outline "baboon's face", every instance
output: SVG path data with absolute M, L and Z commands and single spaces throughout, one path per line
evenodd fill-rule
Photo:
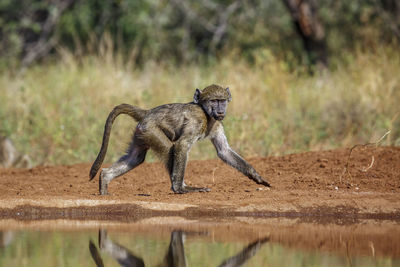
M 219 121 L 223 120 L 226 114 L 227 105 L 230 100 L 231 102 L 231 95 L 229 88 L 225 88 L 216 85 L 212 85 L 207 87 L 202 91 L 196 89 L 194 96 L 194 103 L 201 105 L 203 109 L 207 114 L 209 116 Z
M 223 120 L 226 114 L 227 104 L 227 100 L 223 99 L 215 99 L 213 100 L 208 100 L 203 102 L 202 104 L 203 108 L 209 116 L 214 118 L 215 120 L 219 120 L 219 121 Z

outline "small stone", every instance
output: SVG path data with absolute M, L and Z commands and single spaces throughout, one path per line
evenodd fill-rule
M 359 187 L 354 188 L 357 190 L 359 190 Z
M 339 189 L 336 185 L 335 188 L 335 190 L 338 190 Z
M 140 193 L 136 195 L 141 196 L 146 196 L 144 197 L 152 196 L 149 194 Z
M 257 188 L 256 190 L 258 191 L 262 191 L 264 189 L 262 188 Z

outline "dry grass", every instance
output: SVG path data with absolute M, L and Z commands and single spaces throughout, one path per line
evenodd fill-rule
M 97 55 L 79 59 L 65 51 L 60 51 L 62 60 L 33 67 L 29 69 L 22 75 L 16 77 L 6 72 L 0 73 L 0 132 L 11 137 L 20 149 L 31 155 L 36 164 L 65 164 L 93 161 L 99 149 L 105 120 L 113 106 L 125 102 L 148 108 L 171 102 L 191 102 L 195 88 L 202 88 L 212 83 L 229 86 L 233 96 L 225 123 L 227 136 L 233 148 L 245 156 L 261 156 L 340 147 L 375 140 L 388 130 L 392 131 L 383 144 L 390 145 L 400 145 L 400 107 L 400 53 L 389 46 L 371 51 L 357 51 L 350 56 L 347 64 L 340 65 L 334 70 L 314 75 L 290 72 L 284 63 L 271 56 L 258 60 L 254 67 L 228 57 L 211 66 L 183 66 L 178 68 L 164 64 L 149 63 L 142 69 L 126 63 L 119 56 L 115 56 L 106 49 Z M 114 125 L 107 162 L 116 160 L 124 150 L 135 124 L 130 118 L 121 116 Z M 215 157 L 214 148 L 207 142 L 202 142 L 192 150 L 191 159 Z

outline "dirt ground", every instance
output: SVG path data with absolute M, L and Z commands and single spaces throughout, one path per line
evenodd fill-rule
M 67 166 L 41 166 L 30 169 L 0 169 L 0 219 L 24 216 L 29 219 L 32 213 L 36 214 L 34 218 L 68 217 L 77 219 L 104 215 L 125 217 L 152 212 L 156 215 L 221 216 L 236 216 L 307 217 L 370 218 L 400 220 L 400 147 L 356 147 L 348 160 L 349 149 L 341 149 L 329 151 L 309 152 L 278 157 L 254 158 L 248 160 L 271 185 L 271 189 L 260 186 L 219 160 L 189 161 L 185 180 L 187 184 L 195 186 L 205 186 L 211 188 L 211 193 L 172 194 L 169 178 L 161 163 L 145 163 L 123 176 L 112 181 L 109 186 L 110 195 L 101 197 L 98 193 L 98 177 L 89 182 L 88 176 L 90 163 Z

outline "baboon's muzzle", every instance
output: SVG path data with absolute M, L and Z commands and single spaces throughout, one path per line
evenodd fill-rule
M 220 121 L 224 119 L 225 115 L 226 114 L 216 114 L 214 117 L 215 119 Z

